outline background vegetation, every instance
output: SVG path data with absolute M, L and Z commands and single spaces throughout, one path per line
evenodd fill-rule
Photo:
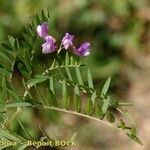
M 150 73 L 150 2 L 147 0 L 140 0 L 136 1 L 132 0 L 88 0 L 90 1 L 82 0 L 22 0 L 0 0 L 0 43 L 5 41 L 9 34 L 19 38 L 24 30 L 25 30 L 23 24 L 30 24 L 30 17 L 42 9 L 49 9 L 51 18 L 49 23 L 50 29 L 50 33 L 58 39 L 62 37 L 66 31 L 75 35 L 77 40 L 76 42 L 77 46 L 82 40 L 88 40 L 91 44 L 91 55 L 84 60 L 87 66 L 91 68 L 95 83 L 100 89 L 106 78 L 111 75 L 113 80 L 111 87 L 111 94 L 118 99 L 133 102 L 134 106 L 132 109 L 138 128 L 139 134 L 142 138 L 144 143 L 144 147 L 141 147 L 130 141 L 120 133 L 117 133 L 108 128 L 88 120 L 82 120 L 69 115 L 64 115 L 60 117 L 55 113 L 48 113 L 46 121 L 42 116 L 45 114 L 34 113 L 30 110 L 27 110 L 22 118 L 29 118 L 25 121 L 27 124 L 32 121 L 38 122 L 38 119 L 43 122 L 45 128 L 52 138 L 56 136 L 65 137 L 76 131 L 80 133 L 77 137 L 78 141 L 78 146 L 74 148 L 90 150 L 101 149 L 109 149 L 115 150 L 120 148 L 125 150 L 129 147 L 136 150 L 141 149 L 147 150 L 150 145 L 148 137 L 149 137 L 148 133 L 150 130 L 148 126 L 150 123 L 148 110 L 150 106 L 149 97 L 150 99 L 150 81 L 149 77 Z M 30 129 L 31 134 L 35 136 L 39 136 L 36 130 Z M 20 128 L 14 123 L 13 128 L 19 132 L 20 132 Z M 14 83 L 19 87 L 20 86 L 17 81 Z M 19 78 L 19 73 L 15 75 Z M 103 83 L 100 85 L 96 83 Z M 118 142 L 116 145 L 116 138 Z

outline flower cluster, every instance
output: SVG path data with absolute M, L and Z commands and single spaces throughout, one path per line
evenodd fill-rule
M 55 38 L 54 38 L 50 35 L 48 35 L 48 24 L 46 22 L 42 23 L 43 24 L 37 26 L 37 32 L 38 36 L 44 39 L 45 43 L 42 44 L 42 53 L 45 54 L 51 53 L 57 51 L 56 41 Z M 64 49 L 68 50 L 70 47 L 76 55 L 81 56 L 88 56 L 90 53 L 90 43 L 88 42 L 83 43 L 79 48 L 77 48 L 73 45 L 74 35 L 72 35 L 68 33 L 66 33 L 62 39 L 61 44 L 62 46 L 63 44 Z

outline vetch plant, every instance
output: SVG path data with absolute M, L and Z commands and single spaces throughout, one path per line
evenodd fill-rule
M 40 15 L 35 15 L 30 26 L 26 26 L 26 32 L 22 33 L 22 37 L 18 39 L 8 35 L 8 42 L 3 44 L 0 53 L 0 118 L 1 123 L 0 136 L 0 140 L 17 142 L 16 147 L 21 150 L 28 147 L 27 143 L 28 139 L 32 140 L 32 136 L 28 132 L 25 125 L 21 121 L 19 115 L 28 108 L 36 109 L 39 111 L 44 111 L 48 110 L 62 112 L 76 115 L 85 118 L 91 119 L 112 127 L 123 131 L 133 140 L 142 145 L 142 143 L 137 136 L 135 127 L 128 112 L 127 113 L 126 106 L 132 105 L 128 103 L 119 102 L 111 97 L 108 93 L 111 80 L 111 76 L 107 79 L 101 91 L 95 88 L 93 82 L 91 71 L 81 62 L 82 57 L 87 56 L 92 52 L 90 43 L 88 42 L 83 43 L 78 47 L 74 44 L 75 36 L 69 33 L 65 34 L 61 41 L 57 41 L 50 33 L 48 30 L 49 12 L 46 16 L 43 10 Z M 28 136 L 26 138 L 11 130 L 11 125 L 15 120 L 22 129 Z M 21 78 L 20 81 L 17 77 L 22 87 L 17 88 L 13 81 L 15 80 L 15 74 L 16 70 L 20 74 Z M 45 134 L 44 130 L 40 128 L 41 133 L 46 141 L 50 138 Z M 61 97 L 56 93 L 57 91 L 56 86 L 61 88 Z M 87 71 L 87 75 L 86 80 L 80 69 Z M 82 97 L 83 93 L 86 97 L 86 104 L 83 102 Z M 119 119 L 115 116 L 117 111 L 120 115 Z M 0 146 L 1 149 L 11 146 L 6 146 Z M 14 113 L 9 114 L 10 109 Z M 126 118 L 128 123 L 125 122 Z

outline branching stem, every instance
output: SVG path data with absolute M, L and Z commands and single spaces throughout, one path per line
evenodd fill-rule
M 8 121 L 6 121 L 4 126 L 7 128 L 9 128 L 10 123 L 13 121 L 22 110 L 22 108 L 21 107 L 17 107 L 16 111 L 15 112 Z

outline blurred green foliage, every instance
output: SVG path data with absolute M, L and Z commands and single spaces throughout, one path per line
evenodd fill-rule
M 149 48 L 148 43 L 150 40 L 148 34 L 150 33 L 149 24 L 150 16 L 148 12 L 149 7 L 149 0 L 141 0 L 137 1 L 131 0 L 100 0 L 88 0 L 90 1 L 82 0 L 37 0 L 39 1 L 31 0 L 12 0 L 14 1 L 6 0 L 1 0 L 0 11 L 0 41 L 1 43 L 8 34 L 14 34 L 18 37 L 23 30 L 23 24 L 29 24 L 30 20 L 29 17 L 42 9 L 49 9 L 51 14 L 50 27 L 50 31 L 52 35 L 59 39 L 65 32 L 69 32 L 74 34 L 77 41 L 77 46 L 84 38 L 90 41 L 92 45 L 92 55 L 86 61 L 91 68 L 94 68 L 93 71 L 96 79 L 97 78 L 103 77 L 114 74 L 118 74 L 124 67 L 128 66 L 128 60 L 136 55 L 135 51 L 145 51 Z
M 132 72 L 132 70 L 136 70 L 138 67 L 142 67 L 136 62 L 140 56 L 149 53 L 150 47 L 150 0 L 137 0 L 139 1 L 131 0 L 37 0 L 0 0 L 0 43 L 5 41 L 8 35 L 9 34 L 14 36 L 19 37 L 24 29 L 23 24 L 30 24 L 30 17 L 42 9 L 49 9 L 51 17 L 49 24 L 50 28 L 50 33 L 57 39 L 61 39 L 65 32 L 69 32 L 76 35 L 75 36 L 76 45 L 79 45 L 81 41 L 86 39 L 90 42 L 92 47 L 90 56 L 84 60 L 85 62 L 91 69 L 95 79 L 95 83 L 97 83 L 96 81 L 107 76 L 112 75 L 114 80 L 114 84 L 113 87 L 119 87 L 123 91 L 128 88 L 130 79 L 127 78 Z M 111 89 L 115 91 L 115 88 Z M 119 94 L 122 95 L 121 91 Z

